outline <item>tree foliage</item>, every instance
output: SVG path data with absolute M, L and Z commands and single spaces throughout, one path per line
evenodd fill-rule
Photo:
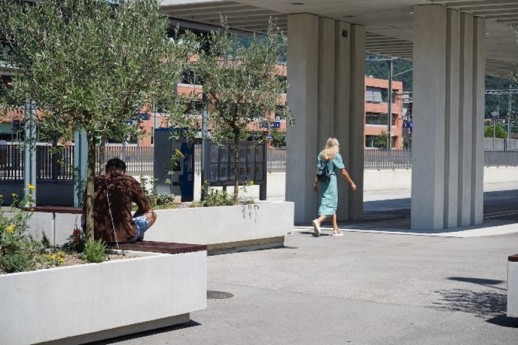
M 93 233 L 93 184 L 95 161 L 95 143 L 98 137 L 123 139 L 136 130 L 128 122 L 144 108 L 149 107 L 155 99 L 160 99 L 162 107 L 172 116 L 182 114 L 176 91 L 176 84 L 185 65 L 189 63 L 190 53 L 193 47 L 188 38 L 172 40 L 167 37 L 169 21 L 160 12 L 159 2 L 155 0 L 128 0 L 112 6 L 108 1 L 86 0 L 50 0 L 27 3 L 22 1 L 7 0 L 0 3 L 0 31 L 13 49 L 7 57 L 9 64 L 19 70 L 13 77 L 13 85 L 7 92 L 5 101 L 14 104 L 23 104 L 31 100 L 38 106 L 39 123 L 40 129 L 50 131 L 57 137 L 70 141 L 74 131 L 82 130 L 88 134 L 87 234 L 91 237 Z
M 256 35 L 246 41 L 229 31 L 228 25 L 222 21 L 223 30 L 211 32 L 207 37 L 206 50 L 200 52 L 196 67 L 196 72 L 203 81 L 203 91 L 208 97 L 209 121 L 212 132 L 212 139 L 216 141 L 224 141 L 231 140 L 234 144 L 234 199 L 237 200 L 239 181 L 238 167 L 239 157 L 238 141 L 246 136 L 248 126 L 255 121 L 269 121 L 269 115 L 275 112 L 283 118 L 291 118 L 288 107 L 284 108 L 279 112 L 278 106 L 281 102 L 281 95 L 286 87 L 285 83 L 278 78 L 277 63 L 285 55 L 286 45 L 286 38 L 275 24 L 271 21 L 266 35 Z
M 498 124 L 496 126 L 492 125 L 486 125 L 484 128 L 484 137 L 487 138 L 493 138 L 493 137 L 502 139 L 506 139 L 507 137 L 507 130 L 503 128 L 504 127 Z
M 387 133 L 384 131 L 382 131 L 375 139 L 373 145 L 374 143 L 374 147 L 382 149 L 386 149 L 387 147 Z

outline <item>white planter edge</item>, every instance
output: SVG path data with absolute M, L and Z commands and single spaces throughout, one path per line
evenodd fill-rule
M 139 257 L 104 262 L 99 264 L 89 264 L 10 274 L 0 275 L 0 292 L 2 307 L 0 315 L 0 344 L 65 343 L 79 343 L 90 342 L 172 325 L 189 321 L 189 312 L 206 309 L 207 271 L 207 251 L 199 251 L 180 254 L 166 254 L 131 252 Z

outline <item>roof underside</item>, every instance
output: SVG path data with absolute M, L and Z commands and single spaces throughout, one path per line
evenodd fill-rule
M 412 59 L 413 41 L 413 10 L 415 6 L 432 4 L 443 6 L 486 19 L 486 40 L 487 48 L 486 69 L 488 74 L 507 77 L 518 68 L 518 47 L 514 27 L 518 27 L 518 0 L 340 0 L 244 0 L 232 1 L 210 0 L 162 0 L 162 8 L 165 13 L 186 25 L 196 26 L 201 24 L 216 25 L 220 24 L 220 16 L 224 16 L 232 28 L 252 32 L 264 32 L 268 24 L 270 18 L 276 18 L 278 26 L 284 30 L 287 30 L 287 14 L 306 13 L 366 26 L 366 51 L 373 53 L 408 59 Z

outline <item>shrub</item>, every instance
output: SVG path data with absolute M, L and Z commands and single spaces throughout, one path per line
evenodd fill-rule
M 148 178 L 144 176 L 140 176 L 140 180 L 142 187 L 148 198 L 153 209 L 160 208 L 168 208 L 174 206 L 174 201 L 175 195 L 168 193 L 157 193 L 157 179 L 153 178 Z
M 82 253 L 84 251 L 86 242 L 86 237 L 83 231 L 76 226 L 73 230 L 72 234 L 68 237 L 68 241 L 63 245 L 63 249 L 67 251 L 73 251 L 78 253 Z
M 90 240 L 86 242 L 84 251 L 82 256 L 86 261 L 94 263 L 99 263 L 107 260 L 107 247 L 105 243 L 101 240 Z
M 230 194 L 224 189 L 220 191 L 212 188 L 208 188 L 207 189 L 205 185 L 205 195 L 204 200 L 200 203 L 202 207 L 223 206 L 229 206 L 235 204 L 234 199 L 234 195 Z
M 36 268 L 37 256 L 41 250 L 42 246 L 40 242 L 34 241 L 30 235 L 26 234 L 27 224 L 33 212 L 22 209 L 22 207 L 32 207 L 32 191 L 35 187 L 28 184 L 26 197 L 20 200 L 17 194 L 12 193 L 13 201 L 8 212 L 3 209 L 0 210 L 0 270 L 7 272 L 20 272 L 30 270 Z M 3 197 L 0 196 L 0 204 L 3 204 Z

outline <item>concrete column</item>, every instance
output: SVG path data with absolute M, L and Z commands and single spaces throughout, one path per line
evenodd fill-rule
M 441 6 L 417 6 L 414 17 L 414 107 L 415 113 L 413 134 L 412 209 L 412 229 L 441 229 L 480 224 L 483 216 L 482 204 L 483 190 L 483 146 L 484 70 L 485 51 L 484 42 L 484 21 Z
M 350 174 L 357 186 L 357 190 L 353 193 L 349 186 L 349 218 L 353 220 L 360 220 L 363 216 L 363 192 L 364 154 L 365 140 L 364 136 L 365 116 L 365 27 L 357 25 L 351 25 L 351 59 L 350 63 L 351 75 L 349 82 L 349 89 L 351 102 L 349 110 L 350 114 L 349 125 L 348 129 L 349 143 L 347 148 L 348 152 L 347 167 Z
M 350 140 L 349 131 L 351 120 L 351 87 L 350 82 L 353 71 L 351 69 L 351 24 L 343 22 L 335 22 L 335 44 L 336 48 L 335 53 L 336 72 L 335 85 L 335 120 L 334 118 L 336 133 L 335 137 L 339 140 L 341 145 L 340 150 L 346 169 L 351 170 Z M 349 212 L 347 205 L 351 205 L 349 200 L 350 190 L 343 179 L 338 178 L 339 197 L 337 215 L 338 219 L 342 220 L 346 220 L 350 219 Z
M 358 186 L 358 191 L 351 197 L 349 187 L 339 178 L 339 203 L 338 220 L 361 219 L 363 212 L 363 168 L 364 80 L 364 67 L 365 35 L 363 27 L 353 25 L 307 14 L 288 15 L 288 81 L 289 85 L 287 101 L 295 117 L 295 125 L 287 129 L 287 154 L 286 199 L 295 202 L 295 223 L 308 223 L 317 215 L 317 195 L 313 192 L 312 184 L 316 168 L 316 158 L 319 151 L 323 148 L 328 137 L 337 137 L 341 144 L 340 150 L 347 168 Z
M 335 78 L 335 51 L 334 28 L 334 20 L 326 18 L 319 18 L 319 51 L 318 74 L 318 135 L 317 139 L 320 146 L 330 137 L 334 136 L 335 129 L 334 108 L 335 86 L 334 80 Z
M 485 104 L 485 78 L 486 72 L 485 68 L 486 54 L 486 48 L 485 44 L 486 34 L 486 23 L 484 19 L 477 17 L 474 20 L 474 33 L 473 35 L 474 47 L 473 51 L 475 59 L 473 65 L 474 76 L 473 87 L 470 91 L 472 93 L 473 113 L 475 120 L 472 125 L 472 131 L 474 134 L 472 138 L 472 168 L 471 172 L 472 178 L 471 215 L 471 224 L 483 224 L 483 196 L 484 174 L 484 126 Z
M 301 223 L 308 222 L 315 217 L 317 210 L 316 204 L 317 197 L 313 190 L 313 181 L 316 168 L 316 158 L 319 148 L 317 127 L 318 101 L 318 60 L 319 22 L 318 17 L 306 14 L 288 15 L 288 83 L 287 102 L 295 118 L 295 125 L 287 128 L 286 183 L 286 200 L 295 202 L 295 223 Z

